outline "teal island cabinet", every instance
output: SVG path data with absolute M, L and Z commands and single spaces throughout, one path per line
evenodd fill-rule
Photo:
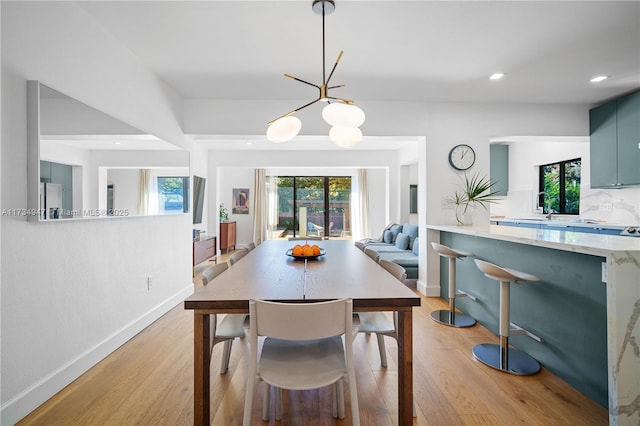
M 542 365 L 609 410 L 610 425 L 640 424 L 640 413 L 637 406 L 640 396 L 640 356 L 637 344 L 640 340 L 640 238 L 565 231 L 490 225 L 457 226 L 453 225 L 427 225 L 427 294 L 434 295 L 437 287 L 442 298 L 447 298 L 448 268 L 431 246 L 431 242 L 438 242 L 456 249 L 474 253 L 476 258 L 538 276 L 540 281 L 511 285 L 511 321 L 542 337 L 544 342 L 538 342 L 523 335 L 513 335 L 509 343 L 535 357 Z M 456 282 L 458 288 L 474 296 L 476 300 L 464 298 L 456 302 L 461 311 L 473 317 L 481 324 L 497 334 L 498 324 L 499 295 L 496 283 L 482 274 L 471 258 L 457 263 Z

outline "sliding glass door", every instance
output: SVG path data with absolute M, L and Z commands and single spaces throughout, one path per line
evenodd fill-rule
M 277 185 L 277 196 L 271 202 L 270 211 L 277 210 L 277 236 L 299 236 L 302 230 L 308 235 L 324 237 L 344 237 L 350 235 L 350 211 L 351 177 L 312 177 L 304 176 L 302 177 L 270 177 L 271 181 L 275 181 Z

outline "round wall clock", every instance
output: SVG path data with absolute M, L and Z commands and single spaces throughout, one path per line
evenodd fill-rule
M 475 162 L 475 152 L 472 147 L 465 144 L 461 144 L 452 148 L 449 153 L 449 162 L 452 167 L 457 170 L 467 170 L 472 167 Z

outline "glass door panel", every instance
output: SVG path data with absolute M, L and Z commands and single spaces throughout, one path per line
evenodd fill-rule
M 300 228 L 300 221 L 306 222 L 306 227 L 307 235 L 318 236 L 324 236 L 325 210 L 324 177 L 295 177 L 295 184 L 296 209 L 297 222 L 295 232 L 298 235 Z M 306 208 L 306 219 L 304 214 L 301 215 L 301 208 Z M 301 226 L 305 226 L 304 222 Z
M 341 237 L 351 235 L 350 216 L 351 179 L 352 177 L 330 177 L 328 180 L 328 196 L 329 202 L 328 209 L 329 211 L 326 236 L 331 237 Z

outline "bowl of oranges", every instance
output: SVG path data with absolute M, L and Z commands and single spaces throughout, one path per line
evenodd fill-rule
M 301 245 L 297 244 L 292 248 L 288 250 L 286 254 L 296 259 L 315 259 L 325 254 L 326 252 L 324 248 L 320 248 L 319 246 L 314 244 L 312 245 L 307 244 Z

